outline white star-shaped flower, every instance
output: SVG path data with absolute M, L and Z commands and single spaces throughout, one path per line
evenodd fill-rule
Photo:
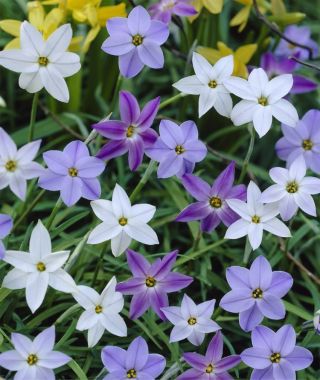
M 247 193 L 247 202 L 236 199 L 230 199 L 226 201 L 230 208 L 240 216 L 240 219 L 229 226 L 224 237 L 230 239 L 237 239 L 247 235 L 251 246 L 253 250 L 257 249 L 261 244 L 264 230 L 269 232 L 277 236 L 286 237 L 290 237 L 291 235 L 287 226 L 275 216 L 279 214 L 279 205 L 275 203 L 264 205 L 261 200 L 261 192 L 256 184 L 251 181 L 248 186 Z
M 50 95 L 62 102 L 69 102 L 69 93 L 67 85 L 64 78 L 72 75 L 80 70 L 80 59 L 77 54 L 66 51 L 70 44 L 72 37 L 72 30 L 70 24 L 63 25 L 53 32 L 46 41 L 41 34 L 33 25 L 26 21 L 21 24 L 20 35 L 20 39 L 21 49 L 16 49 L 4 50 L 0 52 L 0 64 L 8 69 L 21 74 L 19 78 L 19 86 L 31 93 L 38 92 L 44 87 Z
M 111 239 L 111 248 L 114 256 L 118 256 L 128 248 L 132 239 L 148 245 L 153 245 L 159 243 L 156 233 L 147 223 L 151 220 L 156 210 L 155 206 L 147 204 L 138 204 L 132 206 L 129 198 L 122 187 L 116 184 L 112 197 L 112 201 L 106 200 L 97 200 L 91 202 L 92 209 L 98 218 L 102 220 L 102 223 L 95 227 L 88 237 L 88 244 L 97 244 Z
M 296 109 L 290 102 L 282 98 L 288 94 L 293 84 L 293 78 L 291 74 L 286 74 L 277 76 L 269 81 L 268 76 L 262 68 L 252 70 L 247 80 L 237 77 L 232 77 L 224 81 L 224 85 L 230 92 L 243 99 L 239 103 L 235 105 L 231 113 L 231 120 L 236 126 L 252 122 L 255 129 L 260 137 L 264 136 L 269 130 L 272 124 L 272 118 L 274 117 L 281 122 L 291 127 L 295 127 L 299 119 Z
M 194 51 L 192 61 L 195 75 L 184 78 L 172 85 L 184 94 L 200 95 L 199 100 L 199 117 L 203 116 L 208 111 L 213 107 L 220 114 L 229 118 L 232 108 L 232 100 L 229 92 L 224 85 L 224 81 L 230 78 L 232 74 L 234 65 L 232 55 L 219 59 L 213 66 L 202 56 Z
M 26 180 L 38 177 L 42 173 L 44 169 L 39 163 L 33 162 L 33 160 L 37 154 L 41 144 L 41 140 L 34 141 L 25 145 L 18 150 L 15 143 L 7 133 L 0 126 L 0 190 L 8 186 L 14 194 L 22 200 L 24 200 L 26 195 Z
M 127 328 L 123 319 L 119 314 L 123 308 L 124 304 L 124 300 L 123 295 L 115 290 L 116 286 L 116 278 L 112 277 L 100 295 L 93 289 L 87 286 L 78 286 L 76 291 L 73 295 L 76 300 L 85 310 L 81 315 L 78 321 L 76 328 L 81 331 L 88 330 L 88 346 L 93 347 L 101 338 L 105 330 L 109 331 L 111 334 L 122 337 L 127 336 Z
M 26 302 L 33 313 L 42 305 L 48 286 L 62 292 L 71 293 L 76 292 L 76 285 L 72 277 L 66 271 L 61 268 L 69 257 L 69 251 L 60 251 L 52 253 L 51 241 L 50 236 L 47 230 L 40 220 L 31 233 L 29 248 L 29 252 L 7 250 L 3 260 L 15 267 L 5 277 L 3 281 L 2 286 L 13 290 L 26 288 Z

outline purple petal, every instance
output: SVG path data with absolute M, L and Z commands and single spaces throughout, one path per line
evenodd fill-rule
M 72 158 L 68 156 L 63 152 L 55 150 L 50 150 L 52 151 L 48 151 L 43 154 L 44 161 L 45 161 L 49 169 L 56 174 L 62 175 L 66 175 L 68 172 L 68 167 L 69 169 L 72 165 Z
M 145 130 L 144 130 L 140 135 L 143 140 L 145 148 L 146 149 L 151 148 L 155 143 L 157 141 L 158 135 L 156 131 L 150 128 Z
M 184 140 L 184 136 L 181 129 L 179 125 L 169 120 L 161 120 L 159 128 L 160 136 L 162 140 L 169 148 L 174 149 L 178 145 L 179 145 L 183 144 Z
M 240 363 L 241 361 L 241 357 L 238 355 L 230 355 L 230 356 L 223 358 L 215 365 L 216 371 L 218 373 L 224 372 L 234 367 Z
M 119 370 L 125 369 L 126 354 L 127 354 L 125 350 L 119 347 L 115 346 L 108 346 L 104 347 L 101 353 L 101 358 L 104 365 L 109 372 L 113 372 Z
M 135 124 L 136 123 L 138 119 L 140 114 L 140 110 L 139 105 L 136 99 L 130 92 L 126 91 L 120 91 L 119 96 L 119 105 L 121 117 L 121 120 L 127 125 Z
M 296 334 L 294 328 L 290 325 L 284 325 L 277 331 L 275 337 L 273 341 L 273 351 L 281 354 L 281 356 L 286 356 L 290 354 L 293 350 L 295 346 L 296 340 Z
M 294 75 L 293 78 L 293 86 L 290 92 L 293 94 L 297 94 L 310 92 L 316 90 L 318 86 L 319 85 L 315 82 L 307 78 L 301 77 L 303 76 Z
M 169 305 L 168 298 L 167 294 L 159 290 L 155 287 L 153 292 L 150 292 L 150 304 L 155 313 L 163 320 L 167 319 L 161 309 L 168 306 Z
M 143 338 L 139 336 L 132 341 L 128 348 L 126 356 L 126 368 L 129 369 L 133 368 L 137 371 L 138 371 L 142 370 L 145 365 L 146 364 L 149 352 L 148 347 L 146 342 Z
M 139 57 L 136 47 L 129 52 L 119 57 L 119 66 L 120 72 L 124 77 L 131 78 L 135 76 L 142 70 L 144 65 L 140 58 Z
M 185 188 L 193 197 L 199 201 L 208 201 L 210 189 L 210 187 L 205 181 L 198 177 L 194 175 L 190 174 L 185 174 L 182 178 L 182 183 Z
M 63 181 L 63 184 L 61 190 L 61 197 L 64 203 L 69 207 L 70 207 L 76 203 L 81 197 L 82 193 L 81 192 L 81 179 L 76 177 L 74 177 L 66 176 Z
M 226 269 L 226 278 L 229 285 L 232 289 L 243 288 L 250 289 L 249 280 L 249 270 L 246 268 L 238 266 L 232 266 Z
M 231 189 L 226 196 L 225 199 L 237 199 L 244 200 L 245 202 L 247 193 L 246 186 L 244 185 L 237 185 L 231 188 Z
M 131 11 L 128 16 L 128 27 L 132 35 L 139 34 L 143 36 L 146 34 L 150 27 L 151 23 L 151 18 L 146 9 L 141 6 L 135 6 Z
M 78 172 L 78 176 L 82 178 L 93 178 L 98 176 L 104 171 L 105 167 L 105 163 L 101 160 L 95 157 L 83 157 L 78 160 L 77 165 Z
M 288 273 L 280 271 L 274 271 L 272 274 L 272 278 L 271 283 L 268 289 L 268 291 L 272 294 L 281 298 L 286 295 L 291 288 L 293 284 L 293 280 L 292 276 Z
M 165 359 L 162 355 L 156 354 L 149 354 L 148 357 L 147 361 L 145 365 L 142 370 L 150 375 L 154 378 L 157 378 L 163 371 L 166 365 L 166 361 Z
M 192 16 L 197 14 L 198 13 L 194 7 L 193 6 L 186 3 L 180 2 L 178 2 L 173 8 L 173 13 L 179 16 Z
M 231 211 L 230 207 L 226 204 L 221 208 L 219 213 L 219 217 L 224 224 L 224 225 L 228 227 L 232 224 L 239 219 L 239 215 L 237 214 L 232 210 Z
M 183 210 L 178 215 L 175 220 L 179 222 L 188 222 L 194 220 L 199 220 L 203 219 L 208 216 L 209 213 L 211 213 L 210 207 L 209 207 L 207 202 L 197 202 L 188 206 Z
M 126 254 L 128 265 L 134 277 L 146 277 L 149 270 L 151 266 L 149 262 L 144 258 L 144 256 L 130 249 L 126 250 Z
M 138 47 L 137 49 L 140 60 L 146 65 L 150 67 L 155 69 L 159 69 L 163 67 L 164 65 L 164 56 L 160 46 L 151 41 L 144 40 L 143 44 L 139 46 Z
M 269 349 L 271 355 L 272 351 L 272 343 L 275 337 L 275 333 L 269 328 L 265 326 L 257 326 L 257 327 L 253 329 L 251 337 L 252 343 L 254 347 L 267 348 Z
M 145 36 L 145 41 L 150 41 L 156 44 L 161 45 L 166 42 L 169 36 L 169 29 L 167 25 L 163 22 L 155 20 L 152 20 L 151 23 L 150 27 Z
M 146 104 L 141 112 L 137 121 L 137 125 L 139 126 L 141 131 L 145 131 L 148 128 L 150 128 L 158 111 L 158 110 L 160 103 L 160 97 L 157 97 Z
M 129 318 L 133 320 L 137 319 L 138 318 L 142 315 L 143 315 L 146 310 L 150 307 L 150 303 L 148 293 L 148 291 L 144 292 L 146 293 L 141 294 L 137 294 L 133 295 L 130 306 Z
M 279 319 L 283 319 L 285 316 L 285 308 L 283 302 L 277 297 L 270 294 L 264 293 L 263 298 L 259 300 L 257 304 L 262 314 L 268 318 L 277 320 Z
M 1 367 L 5 368 L 11 371 L 17 371 L 23 369 L 25 366 L 25 358 L 15 350 L 10 350 L 0 354 L 0 363 Z
M 227 311 L 235 313 L 242 312 L 249 309 L 249 310 L 254 306 L 255 302 L 251 294 L 251 290 L 249 288 L 247 289 L 244 288 L 240 289 L 234 289 L 229 292 L 224 296 L 223 297 L 220 302 L 220 307 Z
M 197 353 L 192 353 L 186 352 L 188 353 L 184 353 L 183 356 L 184 360 L 191 366 L 196 369 L 200 371 L 205 372 L 205 370 L 208 364 L 207 359 L 206 357 Z
M 102 50 L 111 55 L 118 56 L 122 56 L 127 53 L 132 51 L 134 49 L 134 45 L 132 43 L 132 36 L 126 33 L 119 32 L 115 33 L 114 33 L 105 40 L 101 47 Z
M 82 193 L 82 197 L 89 200 L 95 200 L 101 197 L 101 188 L 99 180 L 95 178 L 90 179 L 86 178 L 83 178 L 82 181 L 81 191 Z
M 108 160 L 122 155 L 128 152 L 128 145 L 126 140 L 122 140 L 118 141 L 114 140 L 116 141 L 110 141 L 105 145 L 103 146 L 96 156 L 101 159 Z
M 276 59 L 274 55 L 270 52 L 266 52 L 261 56 L 260 65 L 268 74 L 274 73 L 276 69 Z
M 201 372 L 195 369 L 189 369 L 178 377 L 177 380 L 206 380 L 209 378 Z
M 184 145 L 186 141 L 198 140 L 199 136 L 198 135 L 198 130 L 196 125 L 193 121 L 189 120 L 184 122 L 180 125 L 180 127 L 184 138 L 183 143 Z
M 87 157 L 90 155 L 87 147 L 85 143 L 81 141 L 77 140 L 75 141 L 70 142 L 72 143 L 67 144 L 63 151 L 64 154 L 70 158 L 72 166 L 75 166 L 77 162 L 78 161 L 82 158 Z
M 250 268 L 249 278 L 252 289 L 256 289 L 259 288 L 263 290 L 266 290 L 270 286 L 272 278 L 272 270 L 270 265 L 268 261 L 265 257 L 261 256 L 260 256 L 255 259 Z
M 168 178 L 173 176 L 177 174 L 183 167 L 183 159 L 181 155 L 177 155 L 173 150 L 165 155 L 165 157 L 162 162 L 161 160 L 160 162 L 157 173 L 158 178 Z
M 277 365 L 273 366 L 273 376 L 275 380 L 296 380 L 296 375 L 291 363 L 285 360 L 281 360 L 281 362 Z
M 13 226 L 13 222 L 12 218 L 8 215 L 4 214 L 0 214 L 0 239 L 2 239 L 7 236 L 10 232 Z
M 120 32 L 125 33 L 129 33 L 129 31 L 127 23 L 127 18 L 121 17 L 114 17 L 110 19 L 109 19 L 106 26 L 109 34 L 114 34 Z
M 125 295 L 132 295 L 141 293 L 146 291 L 145 279 L 141 278 L 131 278 L 124 282 L 121 282 L 117 284 L 116 289 L 118 291 Z
M 126 138 L 127 124 L 121 121 L 117 121 L 112 120 L 108 121 L 102 122 L 92 125 L 92 129 L 93 128 L 103 136 L 109 139 L 114 140 L 122 140 Z
M 129 155 L 128 154 L 129 160 L 129 167 L 131 171 L 135 171 L 141 164 L 143 159 L 144 151 L 144 144 L 143 139 L 139 136 L 137 135 L 133 140 L 129 139 L 128 141 Z
M 220 197 L 224 199 L 226 195 L 230 191 L 234 181 L 235 171 L 235 163 L 233 160 L 227 167 L 227 168 L 222 171 L 215 181 L 211 189 L 211 195 L 214 195 Z
M 220 219 L 217 213 L 211 212 L 209 215 L 202 220 L 201 221 L 201 230 L 204 232 L 208 232 L 208 233 L 215 229 L 219 224 L 220 223 Z
M 183 153 L 183 157 L 187 160 L 191 162 L 199 162 L 203 160 L 206 157 L 207 151 L 206 145 L 202 142 L 198 140 L 189 140 L 184 143 L 185 152 Z
M 270 359 L 270 351 L 267 349 L 255 347 L 250 347 L 252 348 L 245 349 L 241 354 L 241 360 L 246 364 L 251 367 L 255 369 L 263 369 L 267 368 L 272 365 Z
M 191 284 L 193 280 L 193 278 L 189 276 L 179 273 L 175 272 L 171 272 L 173 273 L 170 273 L 164 278 L 158 282 L 159 288 L 161 285 L 161 289 L 167 293 L 175 292 L 185 288 Z
M 160 260 L 152 264 L 150 269 L 149 274 L 154 277 L 158 280 L 162 280 L 163 279 L 168 275 L 176 261 L 178 250 L 176 250 L 169 253 L 165 256 L 163 258 L 160 262 Z
M 63 188 L 63 183 L 65 176 L 66 175 L 61 175 L 53 173 L 51 170 L 47 169 L 42 174 L 39 179 L 38 184 L 41 188 L 51 191 L 58 191 Z
M 239 317 L 239 322 L 240 326 L 243 330 L 247 332 L 250 331 L 258 325 L 260 324 L 263 319 L 263 315 L 260 311 L 256 303 L 252 306 L 252 307 L 244 311 L 240 312 Z
M 34 352 L 41 352 L 41 357 L 45 353 L 52 351 L 54 346 L 55 340 L 55 328 L 56 327 L 52 326 L 44 330 L 36 336 L 32 344 Z
M 5 247 L 1 239 L 0 242 L 0 260 L 2 260 L 5 256 L 5 251 L 6 253 Z
M 299 346 L 295 346 L 295 347 L 291 353 L 284 358 L 288 361 L 289 361 L 294 370 L 296 371 L 304 369 L 310 366 L 313 360 L 313 356 L 311 352 L 305 348 Z
M 216 363 L 222 358 L 223 352 L 223 339 L 221 331 L 217 331 L 217 332 L 210 342 L 207 349 L 205 357 L 209 362 L 210 363 Z
M 274 379 L 273 376 L 273 367 L 271 364 L 270 366 L 264 369 L 255 369 L 252 373 L 250 380 L 267 380 Z

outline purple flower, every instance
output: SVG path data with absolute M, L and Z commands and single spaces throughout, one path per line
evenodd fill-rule
M 309 110 L 297 124 L 298 125 L 294 128 L 282 124 L 282 131 L 284 136 L 280 139 L 278 141 L 275 146 L 276 151 L 279 158 L 286 161 L 288 168 L 294 160 L 300 156 L 303 156 L 307 167 L 316 173 L 320 174 L 320 131 L 319 127 L 320 123 L 320 110 Z
M 251 337 L 253 347 L 244 350 L 241 355 L 243 362 L 254 369 L 251 376 L 251 380 L 295 380 L 296 376 L 295 372 L 309 367 L 313 360 L 312 352 L 302 347 L 296 345 L 296 336 L 294 328 L 290 325 L 283 325 L 276 333 L 266 326 L 258 326 L 253 331 Z
M 209 343 L 205 356 L 195 353 L 184 353 L 183 356 L 184 360 L 193 368 L 188 370 L 178 377 L 177 380 L 232 380 L 232 377 L 226 372 L 230 369 L 239 364 L 241 360 L 239 355 L 233 355 L 222 358 L 223 352 L 223 338 L 221 332 L 219 330 Z
M 164 56 L 160 46 L 168 40 L 169 32 L 168 26 L 163 22 L 156 20 L 152 20 L 148 12 L 141 6 L 137 6 L 129 13 L 128 18 L 116 17 L 110 19 L 107 24 L 107 29 L 110 35 L 102 45 L 102 49 L 107 53 L 112 55 L 119 56 L 119 68 L 122 75 L 129 78 L 133 77 L 139 73 L 145 65 L 155 69 L 159 69 L 163 67 L 164 63 Z
M 0 214 L 0 259 L 3 259 L 5 255 L 5 248 L 2 241 L 10 232 L 13 226 L 13 222 L 11 217 L 8 215 L 4 214 Z
M 289 291 L 292 286 L 293 282 L 292 276 L 286 272 L 278 271 L 273 272 L 269 263 L 263 256 L 259 256 L 253 262 L 250 269 L 238 266 L 234 266 L 227 268 L 226 276 L 228 283 L 232 289 L 220 300 L 220 307 L 227 311 L 234 313 L 239 313 L 239 321 L 241 328 L 245 331 L 250 331 L 259 324 L 260 324 L 264 317 L 277 320 L 284 318 L 285 314 L 285 308 L 281 298 Z
M 43 154 L 44 159 L 48 167 L 40 177 L 38 182 L 39 186 L 47 190 L 54 191 L 60 191 L 61 198 L 68 207 L 73 205 L 82 197 L 90 200 L 94 200 L 100 197 L 101 189 L 99 181 L 96 177 L 103 172 L 105 165 L 103 161 L 95 157 L 91 157 L 87 147 L 82 141 L 73 141 L 66 146 L 62 152 L 55 150 L 48 151 Z
M 28 337 L 14 332 L 11 336 L 11 340 L 14 346 L 15 350 L 11 350 L 0 354 L 0 366 L 1 366 L 11 371 L 17 371 L 17 372 L 14 378 L 17 379 L 37 380 L 44 379 L 51 380 L 55 379 L 53 369 L 63 366 L 71 360 L 70 357 L 57 351 L 53 351 L 55 340 L 55 327 L 53 326 L 44 330 L 31 341 Z
M 161 0 L 156 3 L 151 5 L 148 9 L 153 19 L 159 20 L 167 24 L 169 24 L 173 15 L 182 16 L 193 16 L 197 14 L 197 12 L 191 4 L 192 0 Z
M 129 317 L 137 320 L 150 306 L 160 318 L 164 320 L 166 318 L 160 308 L 169 306 L 167 293 L 175 292 L 187 287 L 193 281 L 192 277 L 181 274 L 182 273 L 172 272 L 171 270 L 176 260 L 178 251 L 174 251 L 168 254 L 161 259 L 159 258 L 151 265 L 144 257 L 144 256 L 132 250 L 128 249 L 126 253 L 128 264 L 133 275 L 133 278 L 118 284 L 116 290 L 126 295 L 133 295 L 130 307 Z
M 298 43 L 307 46 L 311 48 L 313 52 L 313 58 L 318 55 L 318 47 L 317 42 L 311 39 L 311 32 L 309 27 L 303 26 L 299 27 L 295 25 L 290 25 L 285 29 L 284 34 L 285 36 Z M 293 45 L 282 39 L 281 39 L 276 49 L 275 50 L 275 54 L 279 56 L 295 56 L 303 60 L 309 59 L 309 50 Z
M 110 373 L 105 376 L 103 380 L 126 380 L 129 378 L 139 380 L 155 380 L 163 371 L 166 364 L 166 360 L 162 355 L 156 354 L 149 354 L 148 346 L 145 340 L 139 336 L 132 341 L 127 350 L 128 351 L 116 346 L 107 346 L 103 348 L 101 355 L 103 364 Z
M 158 174 L 158 178 L 167 178 L 175 175 L 182 176 L 186 173 L 191 173 L 193 170 L 196 162 L 200 162 L 205 158 L 207 151 L 205 144 L 198 139 L 198 132 L 196 124 L 192 121 L 186 121 L 180 125 L 168 120 L 162 120 L 159 126 L 160 136 L 151 148 L 146 149 L 146 154 L 154 160 L 160 163 L 157 174 Z
M 218 226 L 221 221 L 228 227 L 240 217 L 232 210 L 230 208 L 226 202 L 227 199 L 235 199 L 246 200 L 246 189 L 244 185 L 233 186 L 235 171 L 235 163 L 231 162 L 225 170 L 221 172 L 211 187 L 204 181 L 200 178 L 190 174 L 187 174 L 182 177 L 182 183 L 186 190 L 198 201 L 188 206 L 177 216 L 176 221 L 183 222 L 188 222 L 194 220 L 201 220 L 201 230 L 205 232 L 210 232 Z
M 124 154 L 129 152 L 129 166 L 132 171 L 136 170 L 142 162 L 145 149 L 152 146 L 156 140 L 158 136 L 154 130 L 150 128 L 157 113 L 160 102 L 160 97 L 155 98 L 146 104 L 141 112 L 136 98 L 130 92 L 124 91 L 120 91 L 119 97 L 121 121 L 113 120 L 104 121 L 93 125 L 93 128 L 97 130 L 101 135 L 111 140 L 98 152 L 97 157 L 107 160 Z
M 277 56 L 270 52 L 268 52 L 263 54 L 261 58 L 260 65 L 266 72 L 270 79 L 276 76 L 289 73 L 293 74 L 293 85 L 290 91 L 291 95 L 292 94 L 306 93 L 315 90 L 318 86 L 317 82 L 311 80 L 302 76 L 292 73 L 299 67 L 299 64 L 293 60 L 283 56 Z

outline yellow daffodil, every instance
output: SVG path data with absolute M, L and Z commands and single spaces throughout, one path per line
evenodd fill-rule
M 257 44 L 252 44 L 244 45 L 240 47 L 234 51 L 222 42 L 218 42 L 217 45 L 218 49 L 214 49 L 205 47 L 198 47 L 197 51 L 209 61 L 213 64 L 217 62 L 221 58 L 229 55 L 233 55 L 234 61 L 234 66 L 233 75 L 245 78 L 248 76 L 248 71 L 246 66 L 254 54 L 257 48 Z
M 197 11 L 198 13 L 197 15 L 189 17 L 189 19 L 191 22 L 197 18 L 201 12 L 202 9 L 205 8 L 211 13 L 213 14 L 217 14 L 221 13 L 223 6 L 224 0 L 193 0 L 192 4 Z

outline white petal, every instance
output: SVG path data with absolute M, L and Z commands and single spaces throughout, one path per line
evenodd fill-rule
M 159 242 L 157 236 L 155 232 L 149 225 L 141 223 L 139 224 L 135 223 L 134 225 L 130 224 L 128 224 L 125 228 L 125 232 L 133 239 L 140 242 L 145 244 L 150 245 L 158 244 Z
M 100 319 L 100 323 L 104 326 L 104 328 L 112 334 L 118 336 L 122 337 L 127 336 L 127 327 L 122 317 L 118 314 L 108 313 L 108 311 L 104 312 Z
M 8 50 L 4 50 L 0 52 L 0 65 L 1 65 L 10 70 L 19 73 L 29 73 L 38 71 L 39 65 L 37 62 L 37 57 L 31 56 L 24 54 L 22 50 L 10 49 Z
M 233 124 L 237 126 L 245 124 L 250 122 L 253 118 L 254 111 L 255 111 L 257 106 L 256 102 L 255 102 L 248 100 L 241 100 L 240 102 L 235 105 L 231 112 L 230 116 L 233 123 Z
M 211 90 L 208 86 L 207 88 L 204 88 L 200 94 L 199 99 L 199 117 L 201 117 L 213 107 L 215 103 L 217 96 L 217 95 L 216 91 Z
M 225 235 L 225 239 L 237 239 L 247 235 L 249 226 L 251 224 L 247 221 L 242 219 L 239 219 L 228 227 L 228 228 Z
M 53 65 L 49 64 L 48 66 L 40 68 L 40 73 L 41 79 L 45 88 L 51 96 L 60 101 L 66 103 L 69 101 L 69 93 L 68 88 L 65 81 L 59 72 L 55 69 Z
M 218 93 L 216 99 L 215 104 L 214 102 L 214 107 L 219 114 L 226 117 L 230 117 L 232 109 L 233 104 L 232 101 L 230 94 L 220 93 Z
M 281 122 L 291 127 L 295 127 L 298 121 L 299 121 L 299 117 L 297 112 L 295 108 L 291 103 L 284 99 L 280 99 L 280 100 L 270 106 L 274 117 Z
M 10 264 L 24 272 L 32 272 L 36 271 L 36 269 L 34 263 L 30 254 L 25 252 L 19 251 L 17 251 L 7 250 L 5 256 L 2 260 Z
M 198 95 L 201 93 L 205 85 L 198 79 L 196 75 L 192 75 L 194 76 L 190 76 L 183 78 L 177 82 L 173 84 L 173 88 L 174 87 L 183 93 L 187 94 Z
M 130 225 L 132 223 L 140 222 L 147 223 L 152 219 L 156 210 L 156 207 L 149 204 L 135 204 L 137 205 L 133 205 L 128 216 L 130 221 Z
M 51 254 L 52 250 L 51 241 L 50 235 L 48 231 L 41 221 L 39 220 L 36 226 L 33 230 L 31 234 L 29 245 L 30 254 L 35 261 L 35 263 L 38 259 L 40 261 L 43 257 L 48 255 Z
M 66 271 L 62 269 L 59 269 L 49 274 L 49 285 L 53 288 L 61 292 L 70 293 L 74 293 L 77 289 L 76 284 L 70 274 L 69 275 Z
M 171 323 L 176 325 L 177 324 L 184 320 L 184 319 L 181 314 L 181 309 L 180 307 L 172 306 L 170 307 L 166 307 L 161 309 L 167 318 Z
M 186 323 L 188 322 L 184 321 L 176 325 L 172 330 L 170 336 L 170 343 L 172 342 L 176 342 L 182 340 L 186 338 L 191 334 L 193 330 L 191 326 Z
M 284 74 L 278 76 L 274 78 L 267 84 L 266 89 L 266 94 L 265 94 L 268 98 L 269 105 L 270 104 L 272 104 L 288 94 L 291 89 L 293 85 L 293 79 L 292 74 Z
M 43 301 L 48 287 L 49 279 L 49 274 L 46 272 L 35 272 L 29 274 L 27 279 L 26 290 L 26 300 L 29 307 L 33 313 L 40 307 Z
M 269 130 L 271 128 L 272 120 L 272 112 L 269 106 L 266 106 L 258 105 L 255 107 L 257 107 L 253 114 L 253 125 L 258 134 L 260 138 L 264 136 Z
M 263 229 L 277 236 L 284 237 L 291 237 L 291 235 L 290 231 L 286 225 L 281 221 L 277 218 L 275 218 L 263 223 Z
M 108 223 L 109 222 L 102 222 L 102 223 L 95 227 L 91 232 L 88 238 L 88 244 L 98 244 L 108 240 L 112 239 L 121 233 L 122 229 L 123 229 L 119 224 L 119 222 L 117 225 Z
M 63 78 L 64 77 L 68 77 L 73 75 L 79 71 L 81 67 L 80 61 L 80 57 L 77 54 L 69 52 L 66 52 L 62 54 L 59 53 L 51 56 L 50 61 L 54 65 L 55 69 L 59 71 Z
M 268 84 L 269 80 L 267 75 L 265 71 L 261 68 L 256 68 L 258 69 L 253 69 L 249 75 L 248 80 L 249 84 L 253 91 L 256 98 L 259 98 L 266 95 L 265 92 L 266 87 Z
M 279 167 L 275 167 L 275 168 L 270 169 L 269 174 L 272 180 L 275 182 L 284 186 L 288 182 L 289 178 L 289 170 L 284 168 Z
M 16 158 L 15 157 L 17 152 L 17 148 L 15 143 L 4 129 L 0 127 L 0 155 L 4 160 L 8 160 Z
M 228 199 L 226 201 L 229 207 L 235 212 L 242 218 L 248 221 L 251 221 L 251 216 L 248 209 L 247 203 L 238 199 Z
M 246 100 L 250 100 L 255 102 L 255 104 L 257 99 L 256 97 L 252 92 L 252 90 L 247 80 L 237 77 L 231 77 L 228 79 L 223 81 L 223 85 L 227 88 L 227 90 L 239 97 Z
M 248 236 L 250 244 L 253 250 L 257 249 L 261 244 L 263 235 L 263 227 L 261 223 L 252 223 L 249 225 L 248 232 Z
M 204 85 L 208 85 L 211 79 L 214 79 L 214 73 L 212 65 L 202 56 L 194 51 L 193 55 L 192 60 L 194 70 L 197 77 Z
M 92 347 L 96 345 L 102 336 L 105 330 L 103 326 L 99 323 L 96 324 L 96 325 L 88 330 L 88 347 Z
M 304 193 L 299 192 L 294 194 L 295 202 L 298 204 L 299 208 L 308 214 L 313 216 L 317 216 L 315 203 L 311 195 Z
M 188 341 L 194 345 L 199 346 L 203 342 L 205 335 L 205 334 L 201 332 L 196 329 L 193 329 L 192 333 L 187 337 Z
M 54 31 L 46 41 L 45 47 L 44 50 L 44 56 L 49 58 L 50 61 L 51 55 L 52 55 L 56 53 L 62 53 L 66 51 L 70 44 L 72 37 L 72 30 L 70 24 L 64 24 Z
M 114 213 L 116 217 L 116 218 L 127 217 L 130 211 L 131 207 L 131 203 L 129 198 L 125 191 L 120 185 L 116 184 L 116 185 L 113 191 L 112 200 L 112 205 Z
M 261 197 L 261 201 L 264 203 L 269 203 L 276 202 L 280 200 L 284 197 L 286 196 L 286 191 L 285 191 L 283 186 L 276 184 L 274 185 L 272 185 L 262 192 Z
M 99 302 L 103 302 L 104 298 L 108 298 L 113 297 L 114 293 L 115 295 L 115 290 L 117 282 L 116 283 L 116 278 L 114 275 L 109 281 L 103 290 L 100 297 L 101 298 Z
M 131 242 L 132 239 L 131 238 L 123 229 L 118 235 L 111 239 L 111 249 L 114 256 L 117 257 L 123 253 L 129 246 Z
M 3 280 L 2 287 L 3 287 L 14 290 L 18 289 L 22 289 L 26 287 L 27 275 L 26 273 L 19 269 L 15 268 L 10 271 L 6 275 Z
M 93 289 L 87 286 L 79 285 L 78 287 L 77 285 L 77 290 L 72 294 L 75 299 L 83 308 L 88 309 L 93 307 L 99 304 L 100 299 L 100 295 Z
M 80 331 L 87 330 L 91 328 L 97 324 L 99 319 L 98 315 L 94 310 L 93 308 L 89 310 L 85 310 L 80 316 L 76 326 L 76 329 Z
M 247 189 L 247 202 L 249 211 L 251 215 L 255 213 L 256 213 L 257 209 L 261 204 L 261 192 L 258 186 L 252 181 L 250 181 L 250 182 Z
M 42 256 L 42 260 L 46 267 L 47 271 L 52 272 L 56 271 L 57 270 L 62 267 L 69 257 L 70 251 L 58 251 L 60 252 L 51 253 L 45 256 Z
M 39 71 L 35 71 L 37 72 L 28 73 L 24 73 L 23 71 L 19 77 L 19 84 L 20 88 L 24 89 L 30 93 L 34 93 L 40 91 L 43 87 L 43 85 Z
M 42 36 L 40 32 L 30 23 L 26 21 L 25 21 L 21 24 L 20 33 L 20 42 L 22 50 L 27 54 L 32 55 L 36 57 L 38 57 L 42 55 L 44 47 L 44 41 Z
M 319 194 L 320 192 L 320 179 L 315 177 L 304 177 L 300 183 L 300 190 L 308 194 Z
M 287 194 L 279 203 L 279 209 L 281 217 L 284 221 L 287 221 L 291 219 L 296 213 L 298 209 L 298 205 L 296 204 L 294 196 L 291 194 Z
M 12 192 L 19 198 L 24 201 L 26 196 L 27 184 L 25 179 L 20 171 L 16 170 L 9 178 L 9 186 Z
M 306 174 L 306 170 L 307 170 L 305 161 L 303 157 L 303 155 L 299 156 L 291 163 L 291 164 L 289 168 L 289 176 L 291 180 L 296 180 L 299 184 L 301 180 L 302 181 Z
M 265 222 L 268 221 L 273 218 L 277 215 L 279 214 L 279 202 L 273 202 L 275 203 L 270 203 L 265 205 L 262 207 L 260 217 L 261 215 L 261 222 Z
M 214 78 L 219 82 L 217 83 L 221 83 L 232 75 L 233 70 L 234 66 L 233 57 L 232 55 L 228 55 L 230 56 L 223 57 L 218 60 L 213 67 Z
M 39 150 L 41 142 L 41 140 L 37 140 L 27 144 L 20 148 L 17 152 L 16 158 L 19 162 L 19 164 L 26 164 L 31 162 L 36 156 Z
M 90 204 L 96 216 L 103 221 L 107 221 L 110 219 L 115 218 L 114 214 L 113 213 L 112 202 L 108 200 L 104 200 L 100 199 L 100 200 L 91 201 Z

